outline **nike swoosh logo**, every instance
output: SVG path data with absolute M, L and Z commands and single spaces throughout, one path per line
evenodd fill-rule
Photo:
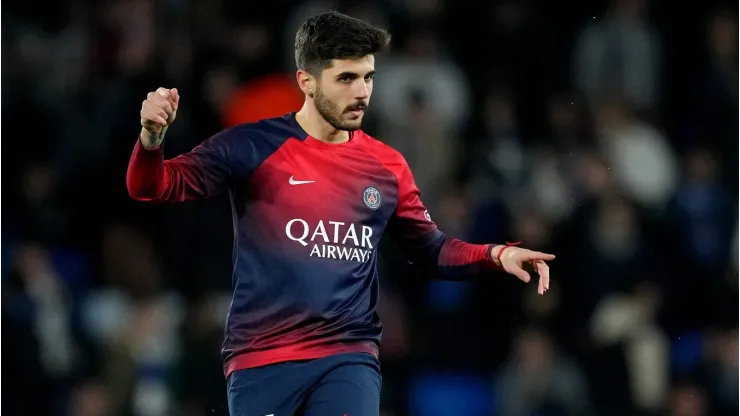
M 292 175 L 289 179 L 289 184 L 292 185 L 299 185 L 306 184 L 315 183 L 315 181 L 301 181 L 295 180 L 293 176 Z

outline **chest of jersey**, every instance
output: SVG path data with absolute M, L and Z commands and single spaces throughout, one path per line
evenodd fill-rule
M 254 172 L 245 190 L 244 203 L 249 211 L 261 213 L 260 218 L 251 220 L 263 222 L 259 228 L 272 228 L 274 233 L 285 233 L 288 239 L 301 244 L 321 241 L 338 245 L 363 246 L 377 246 L 382 232 L 395 209 L 398 201 L 397 181 L 394 175 L 370 154 L 357 147 L 339 147 L 332 149 L 311 147 L 301 140 L 289 140 Z

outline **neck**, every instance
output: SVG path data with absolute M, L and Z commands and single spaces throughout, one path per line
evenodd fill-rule
M 327 143 L 338 144 L 348 142 L 350 137 L 349 132 L 337 129 L 330 125 L 318 112 L 312 102 L 306 99 L 302 108 L 296 114 L 296 119 L 301 128 L 312 137 L 316 139 Z

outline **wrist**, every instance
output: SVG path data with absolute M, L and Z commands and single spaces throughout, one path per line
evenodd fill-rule
M 155 150 L 161 147 L 163 143 L 167 127 L 163 127 L 158 133 L 154 133 L 142 127 L 139 138 L 142 145 L 145 149 L 150 150 Z
M 500 257 L 501 252 L 507 247 L 506 245 L 502 245 L 494 244 L 495 245 L 491 245 L 490 253 L 492 262 L 493 262 L 496 267 L 501 268 L 502 268 L 502 265 Z
M 491 245 L 491 258 L 496 267 L 503 268 L 502 257 L 507 250 L 520 244 L 519 242 L 507 242 L 504 244 Z

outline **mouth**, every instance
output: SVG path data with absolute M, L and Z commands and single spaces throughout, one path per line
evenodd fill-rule
M 357 106 L 359 107 L 354 107 L 349 109 L 348 112 L 352 115 L 356 117 L 358 117 L 364 114 L 366 107 L 362 106 Z

